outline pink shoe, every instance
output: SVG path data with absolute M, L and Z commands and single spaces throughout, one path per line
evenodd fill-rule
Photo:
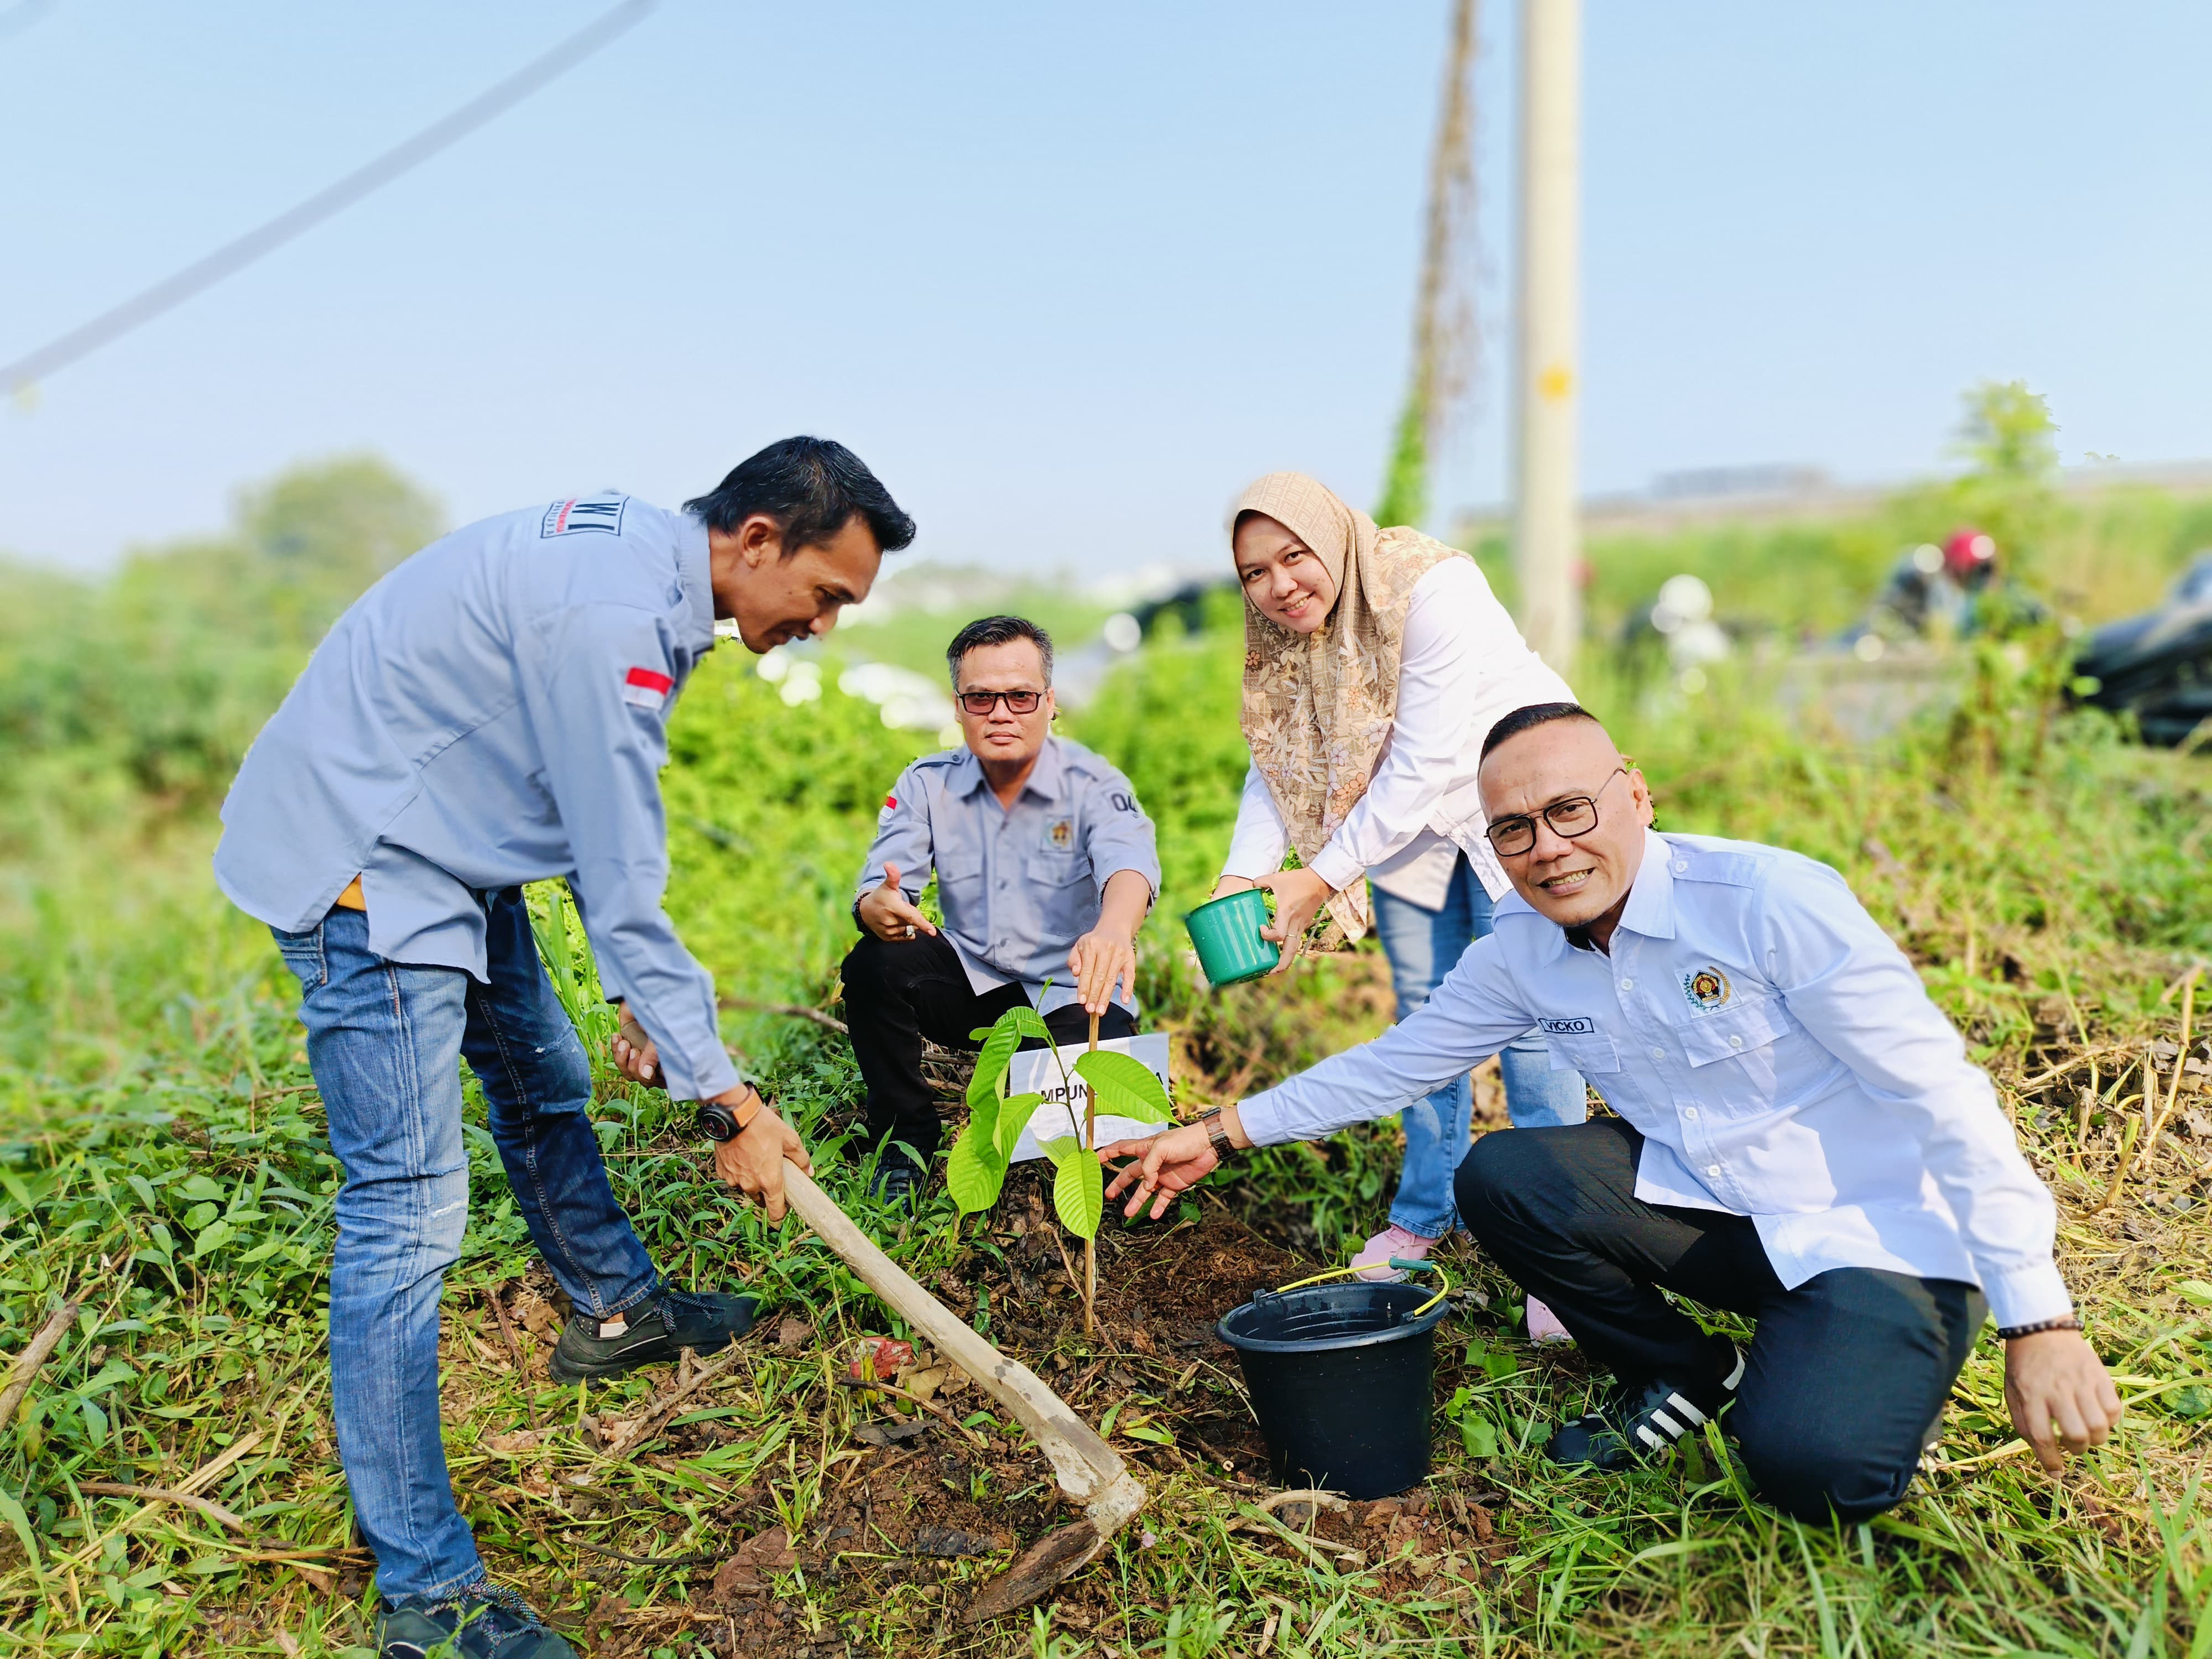
M 1529 1340 L 1536 1346 L 1571 1345 L 1575 1339 L 1548 1307 L 1533 1296 L 1526 1298 L 1526 1317 Z
M 1437 1241 L 1393 1224 L 1382 1233 L 1371 1237 L 1349 1265 L 1361 1270 L 1356 1276 L 1369 1282 L 1389 1282 L 1403 1277 L 1402 1272 L 1389 1266 L 1391 1257 L 1425 1261 Z

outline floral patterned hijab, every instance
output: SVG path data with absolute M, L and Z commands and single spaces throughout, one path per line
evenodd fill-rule
M 1338 584 L 1338 597 L 1322 627 L 1304 636 L 1267 619 L 1248 597 L 1241 726 L 1300 860 L 1310 865 L 1366 789 L 1394 723 L 1406 615 L 1413 586 L 1428 571 L 1455 551 L 1410 528 L 1382 529 L 1312 477 L 1293 471 L 1267 475 L 1245 490 L 1231 512 L 1231 533 L 1244 513 L 1260 513 L 1285 526 L 1319 558 Z M 1328 913 L 1351 939 L 1363 936 L 1370 923 L 1365 884 L 1356 882 L 1328 901 Z

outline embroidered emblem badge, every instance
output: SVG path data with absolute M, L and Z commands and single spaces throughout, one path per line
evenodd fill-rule
M 551 538 L 589 531 L 620 536 L 628 497 L 617 493 L 594 497 L 574 498 L 552 503 L 546 510 L 541 523 L 540 538 Z
M 1063 818 L 1054 822 L 1048 830 L 1047 842 L 1054 851 L 1068 850 L 1073 844 L 1073 826 L 1071 819 Z
M 623 688 L 623 701 L 633 707 L 654 712 L 664 708 L 674 684 L 672 678 L 656 670 L 642 666 L 633 666 L 627 671 Z
M 1731 995 L 1731 986 L 1726 975 L 1716 966 L 1708 965 L 1684 976 L 1682 982 L 1686 997 L 1693 1007 L 1705 1012 L 1725 1006 Z

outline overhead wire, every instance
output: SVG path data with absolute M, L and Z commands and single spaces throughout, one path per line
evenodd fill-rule
M 530 63 L 434 124 L 296 205 L 75 329 L 0 368 L 0 388 L 11 394 L 25 393 L 39 382 L 216 284 L 439 154 L 600 50 L 641 21 L 659 0 L 624 0 Z

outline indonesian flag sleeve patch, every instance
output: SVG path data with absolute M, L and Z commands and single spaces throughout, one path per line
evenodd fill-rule
M 675 682 L 669 675 L 645 666 L 632 666 L 627 670 L 623 690 L 623 700 L 631 706 L 654 712 L 663 710 Z

